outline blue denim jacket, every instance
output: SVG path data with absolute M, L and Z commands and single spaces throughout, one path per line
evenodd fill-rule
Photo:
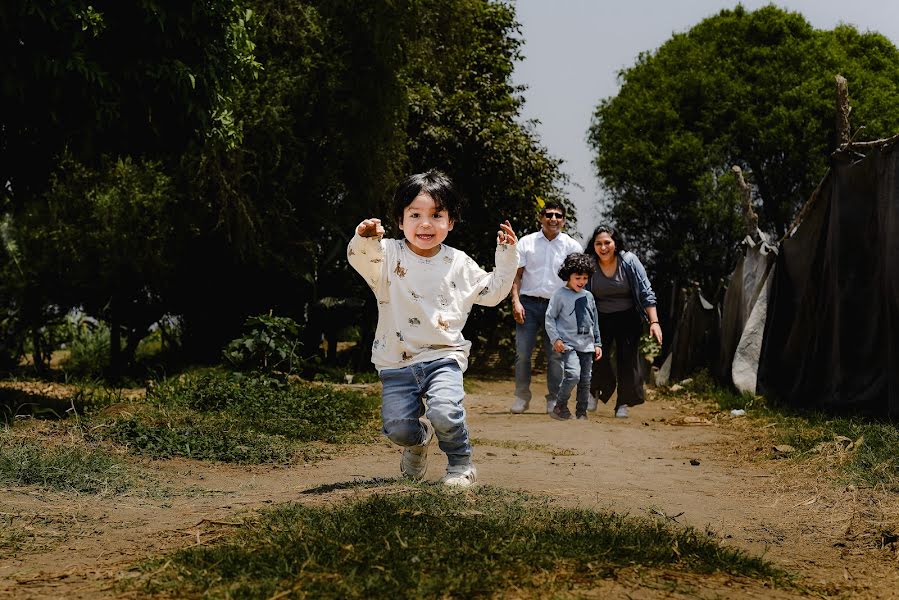
M 626 251 L 618 253 L 618 257 L 623 267 L 624 272 L 628 278 L 632 293 L 635 306 L 643 308 L 640 312 L 645 321 L 649 321 L 645 311 L 646 307 L 657 306 L 656 297 L 653 291 L 644 267 L 639 259 L 633 253 Z M 592 279 L 588 284 L 588 289 L 592 289 Z

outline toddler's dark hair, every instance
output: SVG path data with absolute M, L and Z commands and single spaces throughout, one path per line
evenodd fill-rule
M 557 275 L 564 281 L 568 281 L 572 274 L 581 274 L 592 275 L 595 270 L 595 262 L 593 258 L 585 254 L 579 253 L 571 253 L 565 259 Z
M 403 180 L 397 187 L 393 195 L 393 214 L 395 223 L 399 226 L 402 221 L 404 211 L 418 195 L 425 193 L 433 198 L 437 209 L 446 211 L 450 219 L 455 223 L 460 223 L 463 200 L 448 175 L 436 169 L 431 169 L 426 172 L 412 175 Z

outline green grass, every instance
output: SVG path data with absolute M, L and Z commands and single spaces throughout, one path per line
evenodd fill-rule
M 131 453 L 158 458 L 180 457 L 252 464 L 269 463 L 286 463 L 296 459 L 310 460 L 319 454 L 311 442 L 344 443 L 372 441 L 377 435 L 379 397 L 355 391 L 346 391 L 327 385 L 283 381 L 271 378 L 218 371 L 184 375 L 154 386 L 149 390 L 144 404 L 125 414 L 109 419 L 102 426 L 91 429 L 93 438 L 126 446 Z
M 258 598 L 287 597 L 392 599 L 401 598 L 464 598 L 501 596 L 504 591 L 531 589 L 547 595 L 581 587 L 588 590 L 595 579 L 613 577 L 617 569 L 638 565 L 699 573 L 723 573 L 787 583 L 786 575 L 764 560 L 720 545 L 705 533 L 670 523 L 581 509 L 550 507 L 547 500 L 487 487 L 460 494 L 423 484 L 403 494 L 395 490 L 337 506 L 317 507 L 289 504 L 263 512 L 226 540 L 211 546 L 188 548 L 143 565 L 143 588 L 151 593 L 177 597 Z
M 793 446 L 797 451 L 797 459 L 802 460 L 820 456 L 832 455 L 842 471 L 851 483 L 873 487 L 881 487 L 887 491 L 899 492 L 899 429 L 894 424 L 872 421 L 858 417 L 834 417 L 818 413 L 799 413 L 782 410 L 763 409 L 757 417 L 775 424 L 774 433 L 777 443 Z
M 12 419 L 13 424 L 0 431 L 0 483 L 93 494 L 119 494 L 136 489 L 146 491 L 145 479 L 113 455 L 117 451 L 155 458 L 181 457 L 247 464 L 284 464 L 299 460 L 314 460 L 326 452 L 318 442 L 335 443 L 367 442 L 377 438 L 379 397 L 319 384 L 291 383 L 265 378 L 213 370 L 175 378 L 150 387 L 146 399 L 127 399 L 121 391 L 84 384 L 69 398 L 61 400 L 9 389 L 10 405 L 29 407 L 29 413 L 42 419 Z
M 134 486 L 135 479 L 126 466 L 120 461 L 103 451 L 79 446 L 46 447 L 35 440 L 11 437 L 8 432 L 0 437 L 0 483 L 17 485 L 32 485 L 47 489 L 93 494 L 120 494 Z
M 748 409 L 748 416 L 763 425 L 773 425 L 774 444 L 786 444 L 795 448 L 794 458 L 801 461 L 829 455 L 833 457 L 832 461 L 851 483 L 873 487 L 881 487 L 888 491 L 899 491 L 899 427 L 892 423 L 878 421 L 856 416 L 839 416 L 770 405 L 763 397 L 750 394 L 743 394 L 717 386 L 707 373 L 703 372 L 693 377 L 693 381 L 686 386 L 686 392 L 716 405 L 722 410 L 728 411 L 734 408 Z M 672 395 L 662 389 L 662 395 Z

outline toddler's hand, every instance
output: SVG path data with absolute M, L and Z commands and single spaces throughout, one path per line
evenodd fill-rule
M 500 230 L 497 236 L 497 243 L 501 245 L 516 245 L 517 241 L 517 237 L 508 220 L 501 224 L 500 225 Z
M 356 231 L 357 234 L 362 237 L 376 237 L 380 238 L 384 236 L 385 230 L 381 224 L 381 220 L 376 218 L 370 218 L 363 221 L 357 226 Z
M 565 348 L 563 341 L 559 339 L 554 342 L 553 347 L 553 348 L 556 352 L 560 353 L 564 352 Z
M 594 354 L 595 354 L 594 361 L 598 361 L 601 359 L 602 355 L 602 348 L 600 347 L 595 347 Z

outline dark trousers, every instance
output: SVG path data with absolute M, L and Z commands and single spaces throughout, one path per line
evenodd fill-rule
M 599 362 L 594 363 L 591 381 L 591 392 L 604 403 L 608 402 L 617 387 L 618 392 L 615 410 L 622 405 L 633 406 L 644 403 L 644 389 L 639 357 L 639 341 L 643 327 L 642 320 L 636 309 L 629 310 L 613 313 L 598 313 L 598 321 L 603 347 L 603 355 Z M 614 372 L 611 363 L 611 348 L 615 344 L 616 368 Z

